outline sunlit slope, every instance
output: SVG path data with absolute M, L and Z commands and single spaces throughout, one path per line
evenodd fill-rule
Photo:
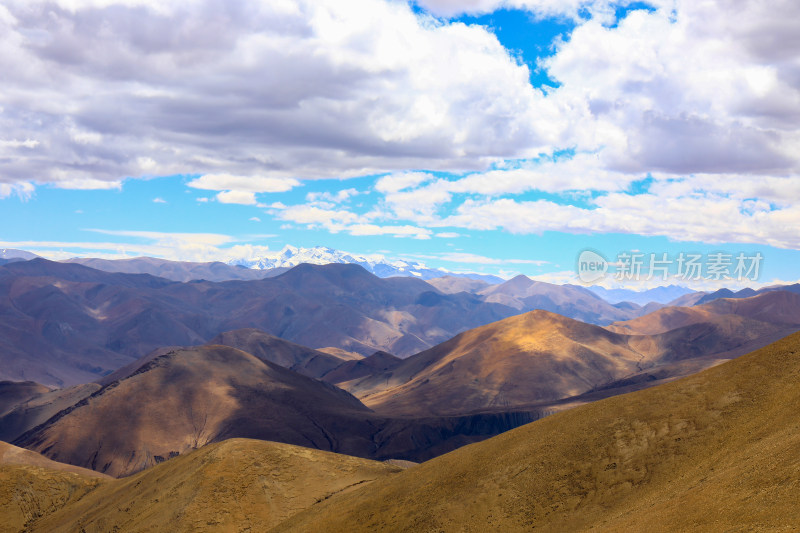
M 34 452 L 0 442 L 0 532 L 19 532 L 34 521 L 62 507 L 78 500 L 108 477 L 93 471 L 54 462 Z
M 792 531 L 800 525 L 800 332 L 748 355 L 669 384 L 604 400 L 567 411 L 429 461 L 394 478 L 376 482 L 370 488 L 334 497 L 282 524 L 278 531 L 531 531 L 742 531 Z
M 533 311 L 461 333 L 452 339 L 405 360 L 400 366 L 353 383 L 348 383 L 346 388 L 370 407 L 388 413 L 415 414 L 423 412 L 438 414 L 462 413 L 477 409 L 510 407 L 545 401 L 552 401 L 582 393 L 602 384 L 636 372 L 644 356 L 629 345 L 627 337 L 546 311 Z
M 74 504 L 36 523 L 32 531 L 51 532 L 83 531 L 87 533 L 115 531 L 135 532 L 152 531 L 186 532 L 201 531 L 264 531 L 299 511 L 331 496 L 397 473 L 401 468 L 383 463 L 290 445 L 245 439 L 230 439 L 173 459 L 133 476 L 106 484 Z

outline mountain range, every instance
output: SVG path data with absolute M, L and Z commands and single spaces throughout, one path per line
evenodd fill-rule
M 800 323 L 800 290 L 793 286 L 700 294 L 672 287 L 650 295 L 668 302 L 609 302 L 585 287 L 544 283 L 521 275 L 501 283 L 463 277 L 378 276 L 355 264 L 296 265 L 264 271 L 220 263 L 128 262 L 131 270 L 147 267 L 180 280 L 133 272 L 110 272 L 103 261 L 59 262 L 18 257 L 11 251 L 0 270 L 0 380 L 0 441 L 0 482 L 0 509 L 7 518 L 0 531 L 90 531 L 163 529 L 360 530 L 395 528 L 414 530 L 582 530 L 599 525 L 624 531 L 652 514 L 690 529 L 730 529 L 728 522 L 709 522 L 696 500 L 701 493 L 710 506 L 727 497 L 731 509 L 747 509 L 755 487 L 768 487 L 769 497 L 783 497 L 769 453 L 793 460 L 792 414 L 798 397 L 791 388 Z M 758 470 L 728 468 L 729 442 L 735 442 L 734 457 L 759 460 Z M 224 279 L 231 270 L 269 276 L 216 281 L 189 279 L 204 272 Z M 685 499 L 691 512 L 681 517 L 659 500 Z M 758 426 L 757 412 L 776 418 Z M 770 407 L 769 398 L 787 405 Z M 743 479 L 752 489 L 739 491 Z
M 800 373 L 799 332 L 745 356 L 672 383 L 576 407 L 408 468 L 289 445 L 245 439 L 224 440 L 160 463 L 132 476 L 114 480 L 90 471 L 58 463 L 26 450 L 0 442 L 0 503 L 4 531 L 104 531 L 187 530 L 230 531 L 244 528 L 275 532 L 409 530 L 462 531 L 596 531 L 662 531 L 779 530 L 800 521 L 794 487 L 800 477 L 800 434 L 797 430 L 800 399 L 795 377 Z
M 0 354 L 0 379 L 30 380 L 50 386 L 60 387 L 93 381 L 160 347 L 200 345 L 229 330 L 252 328 L 313 349 L 335 348 L 367 355 L 381 350 L 404 358 L 441 342 L 463 331 L 534 309 L 543 309 L 602 325 L 637 317 L 648 309 L 631 304 L 612 305 L 585 288 L 540 283 L 523 276 L 473 292 L 443 292 L 425 281 L 410 277 L 379 278 L 357 265 L 340 264 L 318 265 L 302 264 L 274 277 L 254 280 L 176 282 L 146 274 L 111 273 L 72 263 L 58 263 L 39 258 L 0 266 L 0 339 L 8 349 Z

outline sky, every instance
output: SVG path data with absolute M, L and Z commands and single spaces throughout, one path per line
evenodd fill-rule
M 642 287 L 675 282 L 679 254 L 715 255 L 761 257 L 757 279 L 678 279 L 694 287 L 762 285 L 800 280 L 800 35 L 796 30 L 800 4 L 791 0 L 766 3 L 749 0 L 620 2 L 577 0 L 366 0 L 162 1 L 142 0 L 5 0 L 0 9 L 0 247 L 23 248 L 57 260 L 77 255 L 116 258 L 144 255 L 194 261 L 252 258 L 290 246 L 326 246 L 354 253 L 420 261 L 432 267 L 510 276 L 521 273 L 554 282 L 574 282 L 580 253 L 592 249 L 618 268 L 627 253 L 673 260 L 669 280 L 606 279 L 606 284 Z

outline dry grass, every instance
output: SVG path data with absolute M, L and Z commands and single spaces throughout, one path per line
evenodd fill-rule
M 336 496 L 281 524 L 276 531 L 531 531 L 753 531 L 797 531 L 800 521 L 800 332 L 746 356 L 673 383 L 601 401 L 560 413 L 478 444 L 465 447 L 363 489 Z
M 161 531 L 178 532 L 209 531 L 264 531 L 317 502 L 399 472 L 401 468 L 387 464 L 290 445 L 245 439 L 233 439 L 210 445 L 185 456 L 178 457 L 128 478 L 108 482 L 79 501 L 35 523 L 32 532 L 127 532 Z

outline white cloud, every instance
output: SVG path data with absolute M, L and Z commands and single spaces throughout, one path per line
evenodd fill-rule
M 178 233 L 147 231 L 125 230 L 113 230 L 91 228 L 84 230 L 107 235 L 136 238 L 148 240 L 167 246 L 176 243 L 192 243 L 217 246 L 233 242 L 236 240 L 232 237 L 224 234 L 206 233 Z
M 0 199 L 8 197 L 13 194 L 24 200 L 30 199 L 33 194 L 35 189 L 34 185 L 28 182 L 6 183 L 0 182 Z
M 157 197 L 152 200 L 154 203 L 165 204 L 167 203 L 167 201 L 160 197 Z
M 619 192 L 597 198 L 595 205 L 589 208 L 558 204 L 548 200 L 520 201 L 505 199 L 479 201 L 467 199 L 451 214 L 438 223 L 444 226 L 483 230 L 503 229 L 512 233 L 527 234 L 554 231 L 582 234 L 615 233 L 633 233 L 650 236 L 665 236 L 675 240 L 714 243 L 736 242 L 765 244 L 783 248 L 800 248 L 800 237 L 794 229 L 800 225 L 800 207 L 793 206 L 782 209 L 771 209 L 769 205 L 751 205 L 726 197 L 704 195 L 667 198 L 651 194 L 630 195 Z M 750 211 L 742 210 L 749 206 Z
M 352 235 L 357 236 L 384 235 L 389 235 L 397 237 L 412 237 L 418 239 L 429 239 L 432 231 L 424 228 L 408 225 L 396 226 L 398 225 L 381 226 L 373 224 L 352 224 L 344 229 Z
M 0 149 L 7 149 L 26 148 L 30 149 L 35 148 L 40 144 L 38 140 L 27 139 L 23 140 L 14 139 L 6 140 L 0 139 Z
M 257 222 L 261 222 L 261 219 L 258 217 L 254 217 L 256 216 L 249 218 L 249 221 Z
M 578 25 L 568 40 L 559 45 L 556 53 L 541 64 L 562 86 L 550 95 L 562 105 L 582 111 L 582 118 L 573 122 L 569 135 L 580 149 L 600 151 L 604 167 L 629 172 L 663 172 L 675 174 L 717 173 L 796 173 L 798 168 L 800 89 L 795 81 L 800 73 L 800 42 L 789 37 L 786 21 L 800 16 L 800 4 L 786 0 L 770 4 L 733 0 L 718 2 L 696 2 L 681 0 L 675 2 L 676 16 L 669 5 L 653 12 L 633 11 L 615 27 L 607 27 L 597 20 Z M 763 35 L 781 36 L 780 44 L 772 38 L 763 39 Z
M 306 196 L 306 200 L 313 203 L 320 202 L 326 202 L 336 204 L 344 202 L 348 200 L 352 197 L 359 194 L 358 190 L 354 188 L 349 188 L 340 190 L 335 193 L 331 191 L 315 192 L 308 193 Z
M 439 22 L 416 14 L 405 2 L 372 0 L 229 1 L 223 11 L 217 1 L 207 0 L 174 3 L 132 2 L 69 2 L 69 9 L 52 0 L 12 0 L 4 3 L 0 20 L 0 68 L 5 74 L 0 84 L 0 130 L 19 140 L 34 139 L 40 144 L 17 151 L 15 160 L 1 169 L 0 180 L 13 183 L 35 175 L 37 182 L 62 182 L 66 188 L 85 178 L 116 182 L 126 177 L 186 174 L 261 176 L 245 185 L 206 184 L 210 190 L 245 190 L 257 193 L 275 190 L 264 178 L 348 177 L 416 168 L 478 170 L 501 158 L 529 157 L 547 149 L 567 123 L 541 93 L 529 85 L 529 70 L 509 54 L 492 33 L 481 27 Z
M 457 238 L 461 236 L 462 235 L 456 232 L 441 232 L 435 234 L 435 237 L 442 238 Z
M 256 205 L 257 201 L 254 193 L 249 191 L 234 190 L 232 191 L 225 191 L 219 192 L 216 196 L 217 201 L 221 203 L 231 204 L 252 205 Z
M 64 178 L 54 183 L 54 186 L 64 189 L 83 190 L 103 190 L 120 189 L 122 186 L 122 180 L 106 180 L 84 177 L 66 178 L 68 173 L 54 170 L 54 174 L 64 176 Z
M 492 12 L 498 9 L 516 9 L 528 11 L 537 18 L 568 18 L 580 21 L 590 18 L 608 23 L 615 22 L 615 7 L 631 5 L 635 0 L 482 0 L 416 0 L 417 4 L 437 16 L 450 17 L 462 14 L 483 14 Z M 670 0 L 649 0 L 646 4 L 655 5 L 670 5 Z
M 429 239 L 433 231 L 413 225 L 379 225 L 369 222 L 369 218 L 343 209 L 329 209 L 310 204 L 287 206 L 274 213 L 276 217 L 282 220 L 304 225 L 310 228 L 323 228 L 333 233 L 346 232 L 355 236 L 389 235 L 397 237 L 411 237 L 419 239 Z
M 429 173 L 419 172 L 402 172 L 384 176 L 378 179 L 375 185 L 375 190 L 384 193 L 394 193 L 411 188 L 415 188 L 424 183 L 431 180 L 435 177 Z
M 267 177 L 263 176 L 245 176 L 226 174 L 206 174 L 188 182 L 188 186 L 199 189 L 219 191 L 244 191 L 254 193 L 272 193 L 288 191 L 301 184 L 296 179 Z

